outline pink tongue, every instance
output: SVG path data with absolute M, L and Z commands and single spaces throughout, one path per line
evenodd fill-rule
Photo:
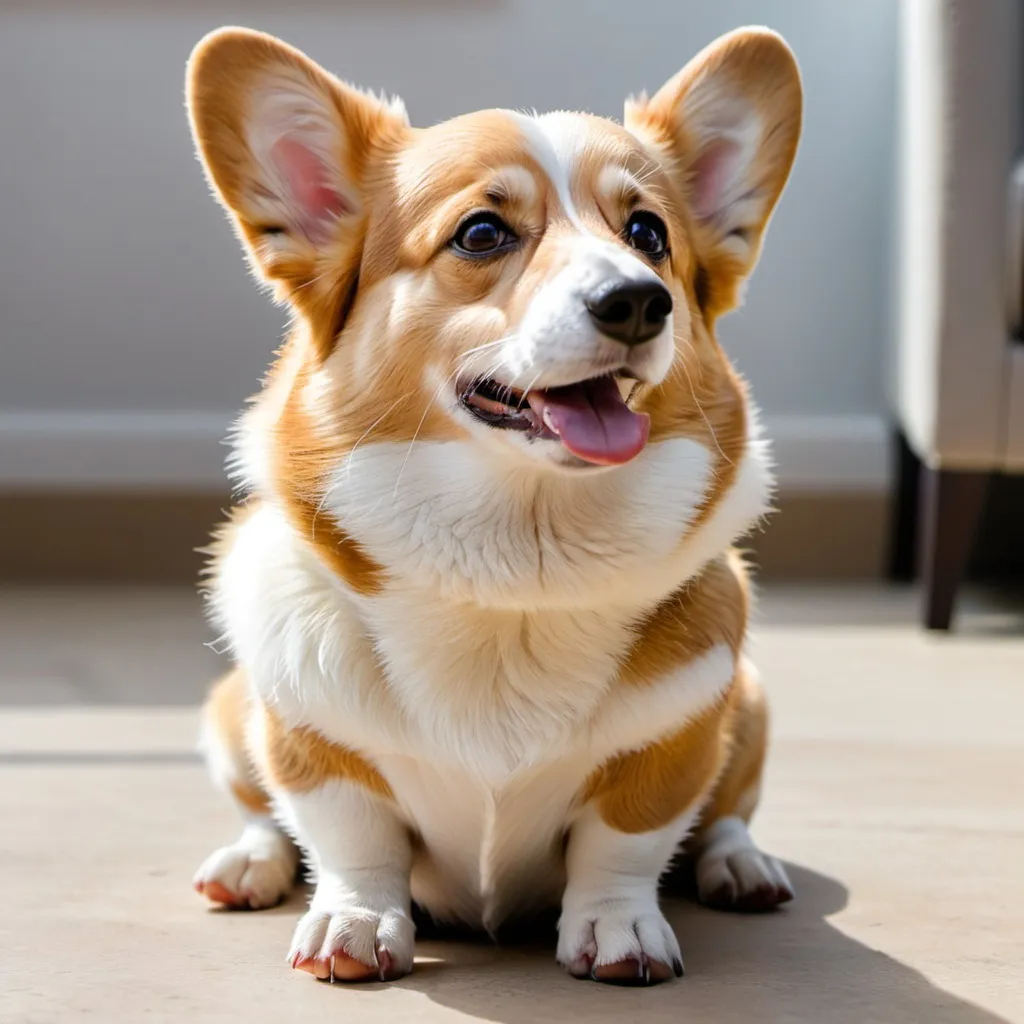
M 623 399 L 613 378 L 602 377 L 565 387 L 527 392 L 527 399 L 531 407 L 547 426 L 558 435 L 565 448 L 580 458 L 595 464 L 615 465 L 627 462 L 638 454 L 646 444 L 649 430 L 649 416 L 631 411 Z

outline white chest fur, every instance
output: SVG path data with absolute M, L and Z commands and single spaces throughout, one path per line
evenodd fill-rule
M 483 607 L 578 608 L 632 603 L 636 596 L 619 588 L 642 584 L 649 571 L 676 551 L 708 488 L 712 470 L 711 452 L 693 440 L 682 438 L 651 445 L 632 462 L 611 472 L 574 476 L 513 465 L 465 442 L 363 444 L 338 467 L 323 506 L 350 535 L 400 579 L 458 601 L 471 601 Z

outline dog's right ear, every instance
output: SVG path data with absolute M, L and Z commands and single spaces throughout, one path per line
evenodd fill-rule
M 304 310 L 309 305 L 344 301 L 344 295 L 324 294 L 323 282 L 334 293 L 348 290 L 342 268 L 356 265 L 363 231 L 364 185 L 369 167 L 378 153 L 399 141 L 409 126 L 401 101 L 385 102 L 340 82 L 299 51 L 270 36 L 246 29 L 222 28 L 206 36 L 194 49 L 187 68 L 186 98 L 195 144 L 211 185 L 233 221 L 258 277 L 275 283 L 279 295 Z

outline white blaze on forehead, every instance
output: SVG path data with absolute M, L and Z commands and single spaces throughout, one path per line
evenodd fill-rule
M 531 154 L 549 179 L 568 218 L 581 232 L 585 230 L 572 197 L 572 182 L 579 159 L 588 141 L 587 122 L 579 115 L 567 112 L 558 112 L 537 116 L 511 112 L 519 125 L 527 141 Z

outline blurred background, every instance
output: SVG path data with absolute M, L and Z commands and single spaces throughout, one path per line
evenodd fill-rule
M 1009 245 L 1007 191 L 1019 137 L 1018 4 L 994 0 L 967 6 L 922 0 L 859 0 L 855 5 L 799 0 L 645 0 L 642 9 L 614 0 L 463 0 L 201 3 L 152 0 L 1 0 L 0 5 L 0 224 L 0 517 L 0 576 L 25 580 L 187 580 L 198 566 L 193 549 L 227 500 L 221 440 L 245 397 L 254 391 L 284 326 L 284 314 L 256 290 L 195 162 L 182 103 L 183 64 L 194 42 L 215 25 L 240 22 L 285 37 L 347 80 L 404 96 L 415 124 L 427 124 L 482 106 L 586 109 L 617 118 L 628 93 L 657 87 L 708 41 L 739 24 L 765 23 L 785 34 L 800 60 L 806 87 L 806 124 L 800 154 L 743 309 L 721 322 L 720 336 L 762 407 L 779 462 L 781 514 L 752 542 L 767 579 L 911 579 L 922 543 L 927 588 L 953 591 L 978 536 L 974 565 L 986 574 L 1021 567 L 1016 525 L 1024 510 L 1009 472 L 1024 467 L 1024 362 L 1006 296 L 1022 263 Z M 950 593 L 937 593 L 927 614 L 939 626 L 949 619 Z
M 1010 448 L 1024 466 L 1024 397 L 1012 398 L 1011 379 L 1023 378 L 1004 301 L 1008 270 L 1005 195 L 1017 143 L 1016 4 L 984 1 L 973 18 L 958 15 L 952 52 L 938 2 L 883 0 L 828 5 L 812 0 L 646 0 L 641 11 L 615 0 L 439 0 L 327 3 L 173 3 L 150 0 L 0 1 L 0 221 L 6 243 L 0 250 L 0 513 L 9 525 L 0 542 L 0 576 L 23 579 L 191 579 L 199 562 L 192 550 L 226 500 L 221 439 L 246 396 L 254 391 L 284 326 L 284 314 L 255 289 L 193 157 L 182 101 L 182 66 L 193 44 L 212 27 L 237 22 L 281 35 L 349 81 L 404 96 L 415 124 L 427 124 L 482 106 L 584 109 L 618 118 L 625 95 L 658 86 L 713 37 L 744 23 L 766 23 L 787 36 L 806 79 L 806 122 L 800 154 L 743 309 L 721 322 L 720 337 L 754 390 L 778 453 L 781 515 L 753 541 L 764 573 L 773 579 L 910 577 L 922 519 L 919 467 L 986 470 L 987 524 L 970 534 L 996 538 L 974 560 L 987 574 L 1020 561 L 1014 524 L 1024 510 L 1011 485 L 987 472 L 1006 468 Z M 901 290 L 901 253 L 909 253 L 914 279 Z M 942 294 L 960 280 L 959 306 L 947 308 Z
M 484 106 L 585 109 L 620 119 L 627 94 L 657 87 L 714 37 L 743 23 L 764 22 L 784 33 L 797 53 L 807 84 L 806 128 L 802 151 L 743 310 L 722 323 L 722 339 L 751 383 L 779 447 L 784 486 L 791 491 L 850 495 L 856 507 L 884 494 L 888 480 L 882 368 L 891 310 L 897 14 L 893 0 L 824 5 L 814 0 L 684 2 L 646 0 L 641 11 L 620 2 L 551 3 L 546 0 L 438 0 L 328 3 L 58 2 L 0 4 L 0 118 L 7 143 L 0 153 L 0 220 L 7 243 L 0 251 L 0 486 L 10 492 L 75 489 L 80 499 L 157 490 L 178 494 L 179 515 L 200 515 L 190 496 L 224 493 L 221 438 L 244 398 L 254 391 L 283 327 L 284 314 L 257 291 L 194 159 L 182 101 L 183 62 L 200 35 L 222 23 L 241 23 L 283 36 L 347 80 L 404 96 L 414 123 L 423 125 Z M 847 571 L 878 572 L 881 519 L 870 528 L 849 517 L 866 545 L 864 563 L 843 556 Z M 105 542 L 102 552 L 78 552 L 88 571 L 144 573 L 139 554 L 116 568 Z M 22 537 L 9 557 L 29 571 L 52 571 Z M 186 576 L 194 565 L 180 544 L 173 556 Z M 21 506 L 29 528 L 41 510 Z M 64 552 L 53 571 L 71 571 Z M 122 514 L 104 501 L 104 515 Z
M 0 874 L 9 882 L 0 929 L 0 1020 L 209 1020 L 315 1018 L 335 995 L 360 1001 L 357 1019 L 484 1021 L 621 1020 L 621 1004 L 584 985 L 565 990 L 549 955 L 434 943 L 419 947 L 427 962 L 386 1001 L 299 984 L 280 964 L 299 902 L 254 919 L 203 913 L 188 884 L 192 869 L 236 828 L 195 754 L 196 706 L 224 663 L 194 587 L 202 544 L 229 501 L 222 438 L 277 347 L 286 316 L 257 291 L 194 158 L 183 103 L 184 61 L 204 32 L 234 22 L 280 35 L 347 80 L 402 96 L 420 126 L 484 106 L 584 109 L 618 118 L 627 94 L 656 88 L 717 35 L 747 23 L 766 24 L 785 35 L 803 68 L 807 112 L 801 149 L 742 309 L 719 322 L 719 336 L 760 402 L 779 463 L 778 513 L 749 541 L 763 586 L 753 651 L 772 698 L 774 743 L 757 840 L 787 861 L 799 898 L 785 913 L 750 922 L 676 903 L 670 914 L 689 941 L 685 989 L 643 994 L 649 1020 L 678 1020 L 681 1004 L 705 1021 L 784 1020 L 857 1024 L 874 1019 L 992 1024 L 1024 1020 L 1018 965 L 1024 960 L 1022 771 L 1024 507 L 1024 175 L 1017 171 L 1024 129 L 1024 1 L 1001 0 L 0 0 L 0 821 Z M 55 932 L 73 957 L 52 957 Z

